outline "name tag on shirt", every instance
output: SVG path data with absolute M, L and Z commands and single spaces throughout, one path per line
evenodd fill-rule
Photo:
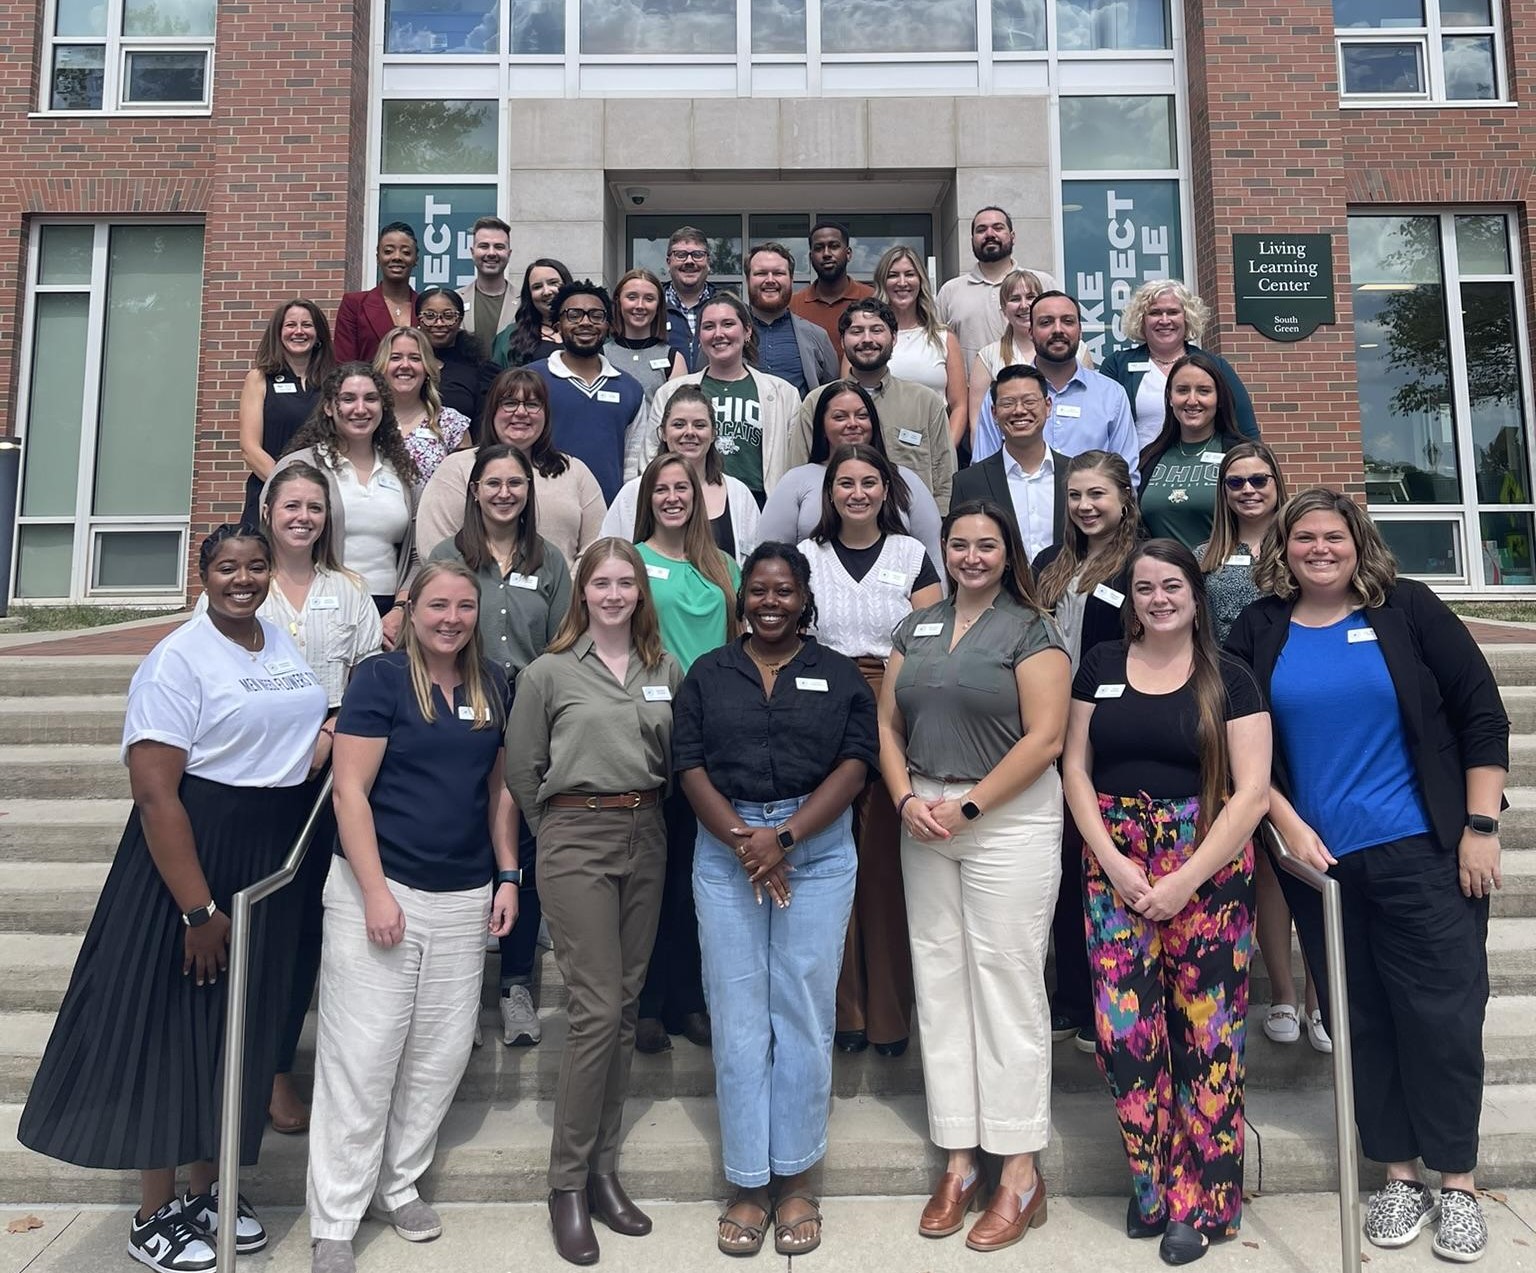
M 943 628 L 943 624 L 939 622 L 930 622 L 916 625 L 913 630 L 913 636 L 918 638 L 936 636 L 941 635 Z
M 475 719 L 475 712 L 473 706 L 466 704 L 458 706 L 457 713 L 458 719 L 473 722 Z
M 1230 565 L 1246 567 L 1251 567 L 1252 563 L 1252 558 L 1251 554 L 1234 554 L 1228 558 L 1226 564 Z
M 1054 406 L 1055 414 L 1061 417 L 1068 418 L 1079 418 L 1082 414 L 1080 406 L 1072 404 L 1063 404 Z
M 339 609 L 339 598 L 332 596 L 320 596 L 309 599 L 308 608 L 313 611 L 331 611 Z
M 281 381 L 273 383 L 272 388 L 275 393 L 288 394 L 292 394 L 298 392 L 298 386 L 292 382 Z
M 267 662 L 264 665 L 267 671 L 274 676 L 291 673 L 297 670 L 297 666 L 292 660 L 283 659 Z
M 1100 584 L 1094 590 L 1091 596 L 1117 608 L 1122 606 L 1125 599 L 1124 594 L 1110 587 L 1106 584 Z
M 1148 360 L 1130 361 L 1127 366 L 1128 371 L 1133 372 L 1151 372 L 1153 369 L 1153 364 Z
M 1378 636 L 1374 629 L 1368 627 L 1348 630 L 1347 641 L 1351 644 L 1378 641 Z
M 898 431 L 898 440 L 901 444 L 911 446 L 917 446 L 921 444 L 923 439 L 921 434 L 915 430 L 907 429 L 902 429 Z
M 890 569 L 882 569 L 877 572 L 878 581 L 882 583 L 900 587 L 904 587 L 908 580 L 903 572 Z
M 1219 465 L 1224 459 L 1224 453 L 1220 452 L 1206 452 L 1201 454 L 1200 461 L 1206 464 L 1215 464 Z
M 795 683 L 798 690 L 824 693 L 829 692 L 828 682 L 824 679 L 819 678 L 797 677 Z
M 539 582 L 537 576 L 530 576 L 515 572 L 506 575 L 505 582 L 510 586 L 530 590 L 536 590 Z
M 647 574 L 649 578 L 661 580 L 667 580 L 671 577 L 669 568 L 650 564 L 647 564 Z
M 654 370 L 664 370 L 668 368 L 670 364 L 670 359 L 666 357 L 661 357 L 650 360 L 649 367 Z
M 670 688 L 665 685 L 651 685 L 642 687 L 644 700 L 648 702 L 672 702 L 672 694 Z
M 1095 699 L 1114 699 L 1123 696 L 1126 686 L 1122 684 L 1101 684 L 1095 689 Z
M 377 476 L 377 484 L 380 489 L 397 491 L 401 489 L 400 483 L 392 474 L 381 472 Z
M 618 403 L 622 400 L 619 393 L 614 391 L 609 391 L 601 390 L 596 393 L 596 401 L 604 403 Z

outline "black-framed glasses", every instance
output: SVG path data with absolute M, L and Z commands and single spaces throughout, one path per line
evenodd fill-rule
M 586 321 L 595 325 L 608 322 L 608 314 L 604 309 L 595 307 L 591 308 L 573 308 L 569 307 L 561 310 L 558 316 L 560 320 L 574 324 Z
M 1226 488 L 1233 492 L 1240 492 L 1246 485 L 1250 485 L 1256 490 L 1263 490 L 1267 488 L 1273 479 L 1273 475 L 1266 473 L 1260 473 L 1247 476 L 1228 475 L 1224 480 Z
M 691 261 L 704 262 L 708 260 L 708 251 L 703 249 L 674 249 L 667 254 L 670 258 L 679 261 Z

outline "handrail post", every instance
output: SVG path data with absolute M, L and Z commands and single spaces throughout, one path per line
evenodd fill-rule
M 332 777 L 328 772 L 302 830 L 278 870 L 234 894 L 231 905 L 231 926 L 226 974 L 226 1007 L 219 1147 L 219 1225 L 216 1237 L 216 1273 L 235 1273 L 240 1161 L 241 1109 L 243 1098 L 246 1007 L 250 976 L 249 961 L 250 922 L 253 906 L 291 883 L 303 862 L 324 809 L 331 799 Z

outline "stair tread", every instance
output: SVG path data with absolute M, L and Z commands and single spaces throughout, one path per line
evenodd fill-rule
M 103 694 L 99 695 L 41 695 L 33 697 L 0 697 L 0 714 L 25 714 L 49 712 L 112 711 L 121 713 L 126 710 L 127 694 Z

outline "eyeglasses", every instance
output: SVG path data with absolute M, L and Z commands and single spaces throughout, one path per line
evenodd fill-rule
M 1246 485 L 1250 485 L 1256 490 L 1263 490 L 1268 487 L 1272 480 L 1272 475 L 1267 473 L 1262 473 L 1249 476 L 1227 476 L 1224 480 L 1226 488 L 1233 492 L 1240 492 Z
M 1004 412 L 1022 408 L 1026 409 L 1037 408 L 1045 405 L 1045 398 L 1038 395 L 1005 398 L 995 401 L 995 412 Z
M 418 316 L 418 324 L 436 326 L 445 326 L 458 324 L 461 320 L 461 316 L 455 311 L 451 310 L 447 312 L 433 312 L 423 311 Z
M 559 312 L 560 320 L 574 324 L 586 321 L 595 325 L 608 322 L 608 314 L 604 309 L 595 307 L 586 309 L 566 308 Z
M 514 493 L 524 490 L 527 485 L 526 479 L 521 477 L 503 479 L 499 478 L 481 479 L 475 484 L 479 490 L 491 495 L 496 495 L 503 492 Z
M 691 250 L 683 249 L 672 249 L 668 254 L 671 259 L 679 261 L 690 261 L 703 262 L 708 260 L 708 250 L 700 249 Z
M 543 404 L 533 400 L 507 400 L 497 404 L 497 410 L 506 412 L 510 414 L 522 414 L 533 415 L 542 414 L 544 410 Z

